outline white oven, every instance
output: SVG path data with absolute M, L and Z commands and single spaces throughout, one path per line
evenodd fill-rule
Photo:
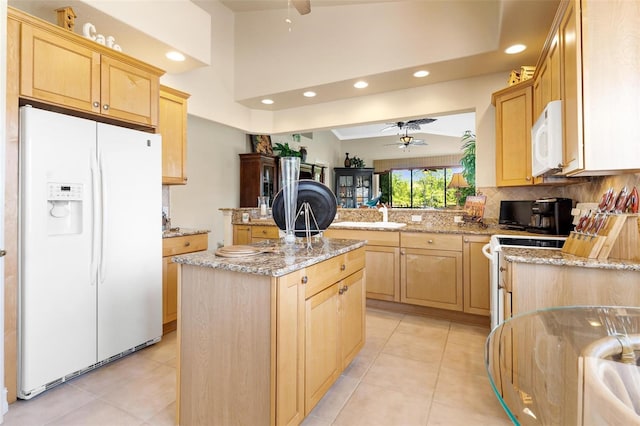
M 512 247 L 532 249 L 550 249 L 557 250 L 561 249 L 566 237 L 551 237 L 520 235 L 502 235 L 498 234 L 492 236 L 489 243 L 484 246 L 482 250 L 484 255 L 490 260 L 490 298 L 491 330 L 504 321 L 504 290 L 500 285 L 500 281 L 499 277 L 501 265 L 500 264 L 500 252 L 503 247 Z

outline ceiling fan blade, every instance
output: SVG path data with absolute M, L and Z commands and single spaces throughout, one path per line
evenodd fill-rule
M 309 14 L 311 10 L 310 1 L 311 0 L 291 0 L 293 5 L 299 13 L 301 15 Z
M 399 123 L 385 123 L 388 125 L 380 130 L 383 131 L 385 131 L 396 128 L 403 128 L 401 127 L 405 124 L 401 122 L 397 122 Z
M 419 125 L 432 123 L 433 122 L 437 120 L 438 119 L 430 118 L 422 118 L 420 119 L 410 120 L 406 123 L 414 123 Z

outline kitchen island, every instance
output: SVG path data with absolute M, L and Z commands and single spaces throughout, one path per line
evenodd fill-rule
M 266 241 L 255 246 L 273 251 L 245 257 L 219 257 L 212 250 L 173 257 L 181 269 L 179 286 L 177 422 L 182 425 L 211 424 L 298 425 L 318 402 L 364 345 L 365 308 L 364 241 L 320 238 L 314 237 L 310 248 L 301 239 L 291 249 L 278 240 Z

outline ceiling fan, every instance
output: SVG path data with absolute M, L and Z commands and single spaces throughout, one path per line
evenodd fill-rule
M 387 144 L 384 146 L 396 146 L 401 149 L 405 149 L 411 146 L 427 146 L 428 143 L 421 139 L 416 139 L 412 136 L 408 135 L 408 131 L 409 130 L 405 129 L 405 135 L 400 137 L 399 142 L 391 144 Z
M 406 121 L 400 121 L 392 123 L 387 123 L 387 126 L 380 130 L 382 131 L 391 130 L 389 129 L 397 128 L 401 130 L 421 130 L 420 125 L 424 124 L 428 124 L 438 120 L 433 118 L 420 118 L 422 119 L 417 119 Z

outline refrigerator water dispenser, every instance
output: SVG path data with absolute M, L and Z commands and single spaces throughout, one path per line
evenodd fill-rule
M 53 183 L 51 181 L 48 185 L 48 195 L 47 199 L 49 211 L 47 229 L 49 235 L 80 234 L 82 231 L 82 218 L 83 186 L 79 183 Z

